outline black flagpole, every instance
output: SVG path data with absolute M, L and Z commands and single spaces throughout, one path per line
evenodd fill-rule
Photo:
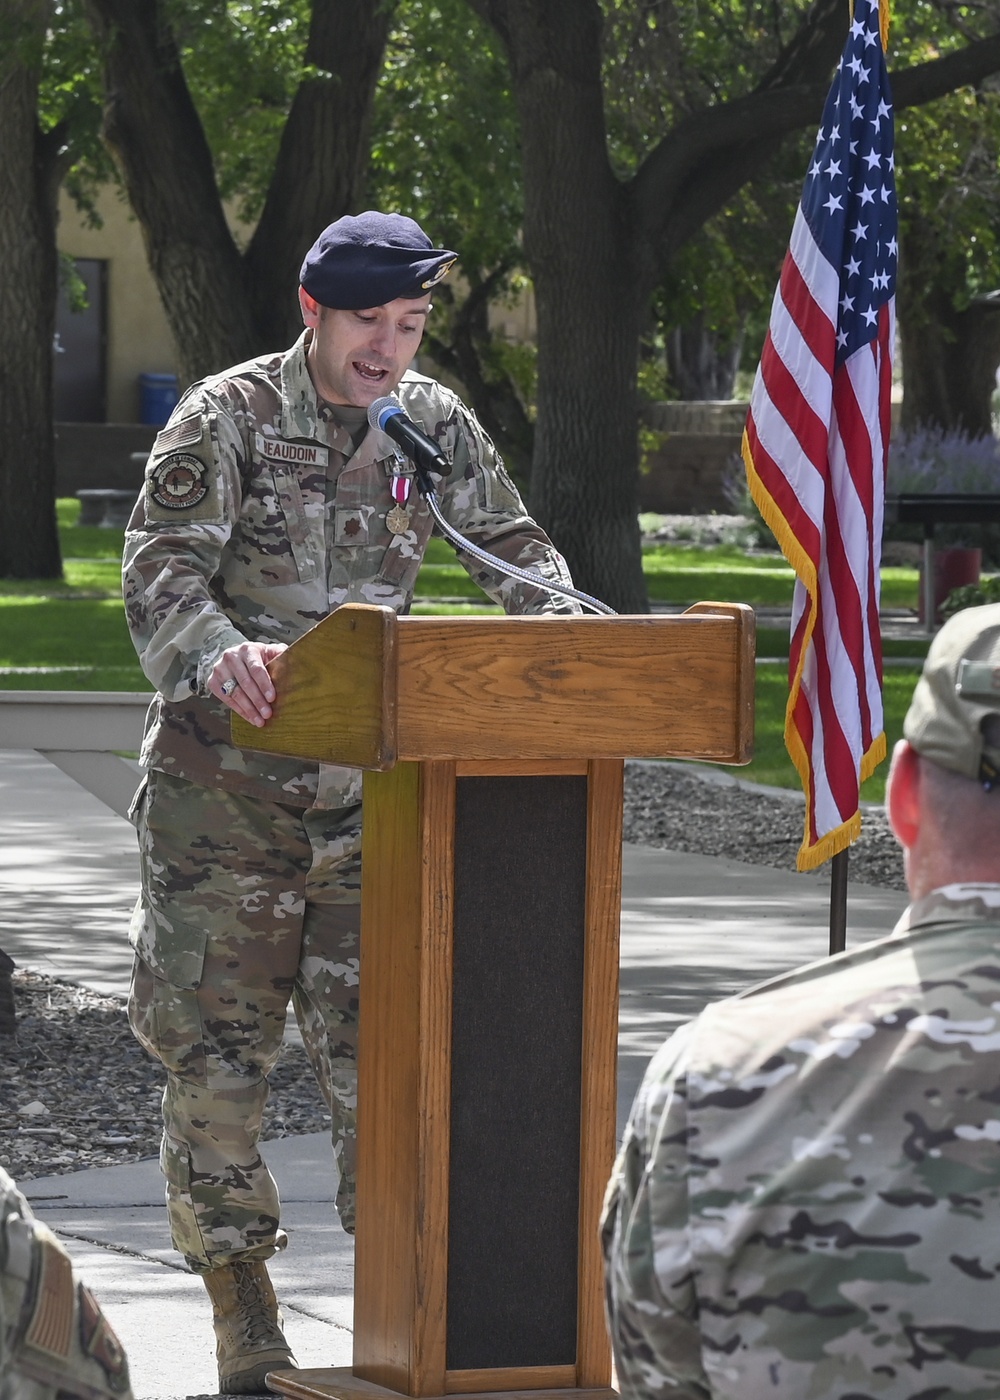
M 845 950 L 846 944 L 848 860 L 850 848 L 846 848 L 832 857 L 831 865 L 830 920 L 829 952 L 831 956 Z

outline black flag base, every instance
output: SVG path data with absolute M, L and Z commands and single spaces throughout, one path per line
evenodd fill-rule
M 829 952 L 831 956 L 844 951 L 846 947 L 847 894 L 849 847 L 832 856 L 831 865 L 830 919 Z

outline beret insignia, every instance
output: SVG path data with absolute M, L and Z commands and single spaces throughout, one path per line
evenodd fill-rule
M 434 271 L 432 275 L 420 283 L 422 289 L 426 290 L 436 285 L 444 278 L 457 260 L 453 257 L 443 263 Z

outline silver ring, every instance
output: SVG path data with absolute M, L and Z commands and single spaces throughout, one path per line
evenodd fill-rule
M 238 687 L 238 682 L 231 678 L 222 683 L 220 688 L 222 692 L 227 698 L 231 697 Z

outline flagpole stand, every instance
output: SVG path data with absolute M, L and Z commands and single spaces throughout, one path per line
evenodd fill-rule
M 934 565 L 934 522 L 928 519 L 924 526 L 923 555 L 923 610 L 925 631 L 929 637 L 934 635 L 936 620 L 936 585 Z
M 831 956 L 844 951 L 846 946 L 847 898 L 849 849 L 844 849 L 832 857 L 831 867 L 830 922 L 829 951 Z

